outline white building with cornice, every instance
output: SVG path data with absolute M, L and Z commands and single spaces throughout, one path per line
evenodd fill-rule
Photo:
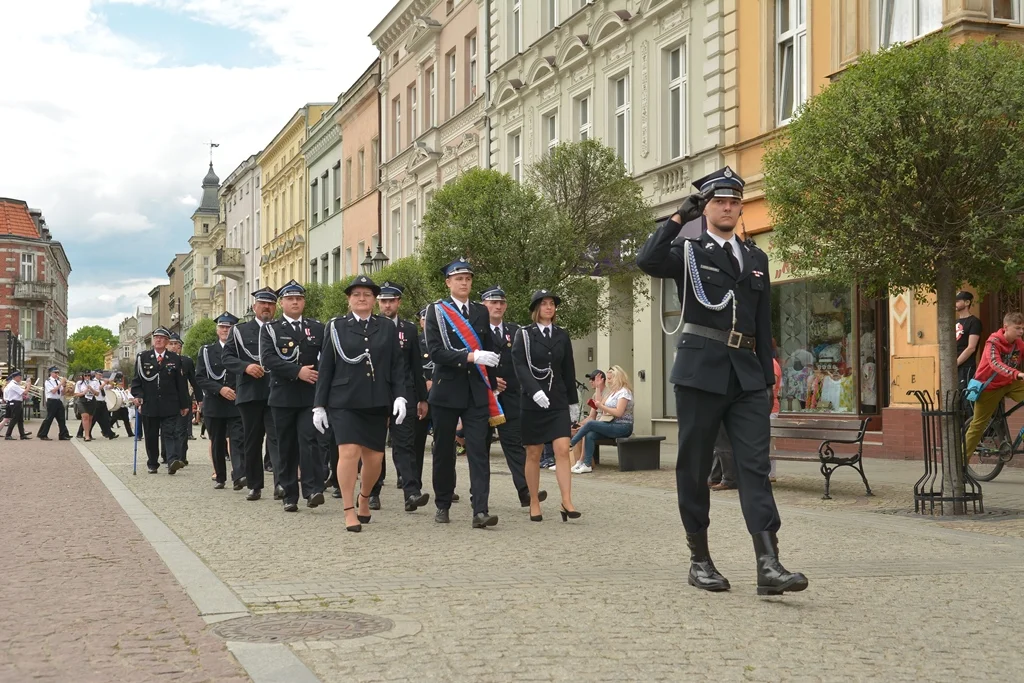
M 736 118 L 736 70 L 725 58 L 726 36 L 736 37 L 732 8 L 737 0 L 477 0 L 480 7 L 490 7 L 490 103 L 486 110 L 490 133 L 491 166 L 521 178 L 525 168 L 558 142 L 597 138 L 614 149 L 641 185 L 653 208 L 652 225 L 672 214 L 691 189 L 691 181 L 721 167 L 725 132 Z M 622 324 L 582 342 L 590 365 L 601 368 L 619 364 L 631 375 L 634 386 L 637 433 L 659 433 L 659 421 L 670 421 L 671 389 L 665 370 L 674 359 L 675 339 L 661 332 L 660 314 L 679 308 L 670 282 L 662 299 L 659 282 L 654 282 L 652 306 L 634 314 L 632 327 Z
M 341 281 L 342 219 L 342 138 L 336 118 L 344 97 L 343 93 L 335 103 L 311 129 L 301 148 L 307 164 L 307 195 L 309 221 L 307 282 L 326 284 Z
M 251 300 L 250 293 L 261 287 L 260 278 L 261 247 L 260 240 L 260 168 L 257 162 L 258 154 L 254 154 L 238 165 L 221 185 L 219 199 L 226 227 L 225 246 L 215 252 L 213 273 L 224 278 L 225 288 L 225 306 L 227 311 L 240 318 L 248 314 Z
M 483 152 L 486 67 L 483 58 L 488 33 L 487 14 L 474 0 L 400 0 L 371 33 L 371 38 L 380 52 L 381 68 L 381 159 L 380 168 L 381 212 L 384 251 L 391 260 L 410 255 L 419 247 L 421 219 L 434 192 L 461 172 L 481 165 Z

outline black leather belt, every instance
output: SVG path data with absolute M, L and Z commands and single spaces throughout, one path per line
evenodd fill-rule
M 754 350 L 755 346 L 755 338 L 735 331 L 728 331 L 711 328 L 691 323 L 685 323 L 682 329 L 682 334 L 689 334 L 703 337 L 724 343 L 731 348 L 738 348 Z

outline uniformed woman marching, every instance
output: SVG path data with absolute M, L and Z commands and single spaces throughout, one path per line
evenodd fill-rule
M 346 530 L 360 532 L 362 524 L 370 521 L 369 495 L 379 476 L 384 451 L 389 416 L 394 415 L 395 424 L 400 424 L 406 419 L 406 400 L 403 396 L 406 371 L 397 326 L 372 313 L 380 288 L 367 276 L 357 276 L 346 289 L 350 314 L 329 321 L 325 335 L 327 339 L 321 355 L 313 413 L 314 426 L 323 434 L 329 426 L 333 429 L 339 452 L 338 480 L 345 506 Z M 361 491 L 358 496 L 358 506 L 352 505 L 359 460 L 362 460 Z
M 533 324 L 523 327 L 515 337 L 512 354 L 516 374 L 522 386 L 521 418 L 522 438 L 527 454 L 525 473 L 530 493 L 530 521 L 542 521 L 539 498 L 539 467 L 544 444 L 551 442 L 554 448 L 556 463 L 555 472 L 561 494 L 562 506 L 560 512 L 563 521 L 580 517 L 581 513 L 575 510 L 571 498 L 570 447 L 570 404 L 578 404 L 573 353 L 570 336 L 554 323 L 560 298 L 548 290 L 539 290 L 532 295 L 530 308 Z

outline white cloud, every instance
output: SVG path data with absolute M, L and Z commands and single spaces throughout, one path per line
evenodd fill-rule
M 180 197 L 179 201 L 182 205 L 192 207 L 198 206 L 199 200 L 195 197 L 190 194 Z
M 131 234 L 150 230 L 155 227 L 148 217 L 134 212 L 116 214 L 108 212 L 99 212 L 92 215 L 86 222 L 90 229 L 86 232 L 90 240 L 94 241 L 126 233 Z
M 68 323 L 69 335 L 82 326 L 96 324 L 109 328 L 116 335 L 122 320 L 133 315 L 138 307 L 151 305 L 149 293 L 154 287 L 167 282 L 166 276 L 162 278 L 143 278 L 111 281 L 106 283 L 84 284 L 72 286 L 69 291 L 69 308 L 73 314 Z

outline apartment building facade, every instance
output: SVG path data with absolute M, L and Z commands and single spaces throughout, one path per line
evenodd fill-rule
M 261 233 L 260 170 L 255 153 L 237 166 L 222 184 L 219 193 L 220 212 L 224 219 L 225 228 L 224 247 L 214 252 L 213 274 L 223 279 L 225 290 L 225 310 L 242 319 L 249 311 L 251 303 L 251 292 L 260 288 Z
M 340 129 L 335 121 L 344 97 L 343 93 L 334 104 L 311 129 L 301 149 L 307 165 L 308 184 L 307 189 L 309 225 L 308 242 L 308 271 L 306 276 L 309 283 L 329 284 L 340 280 L 342 265 L 343 218 L 342 211 L 342 156 L 343 148 Z

